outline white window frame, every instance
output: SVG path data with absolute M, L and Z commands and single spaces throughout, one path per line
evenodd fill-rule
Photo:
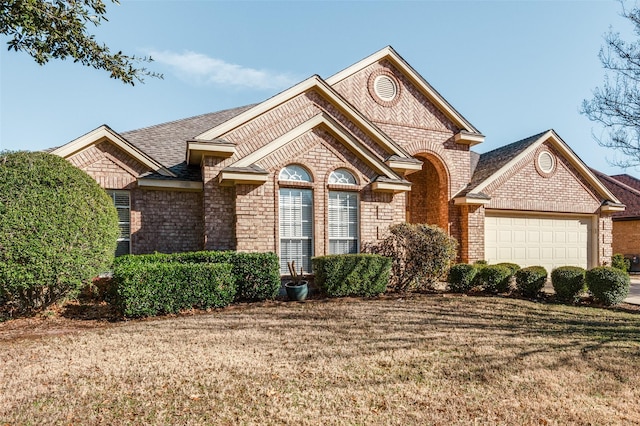
M 329 191 L 328 214 L 329 254 L 335 254 L 358 253 L 360 250 L 360 202 L 358 193 L 350 191 Z M 339 242 L 352 242 L 355 241 L 355 246 L 349 251 L 337 250 L 334 243 Z M 345 212 L 345 206 L 335 204 L 334 197 L 343 197 L 347 200 L 346 213 Z M 339 222 L 338 224 L 332 223 L 337 218 Z M 346 235 L 341 231 L 346 228 Z M 343 221 L 346 217 L 346 223 Z M 352 210 L 356 211 L 352 214 Z
M 301 265 L 308 274 L 311 270 L 311 258 L 314 254 L 314 226 L 313 190 L 308 188 L 288 188 L 286 187 L 279 190 L 279 232 L 280 254 L 280 270 L 281 274 L 286 275 L 289 273 L 287 263 L 293 260 L 296 260 L 296 268 L 299 272 Z M 288 244 L 298 241 L 300 249 L 295 255 L 287 252 L 286 247 L 292 247 Z M 293 219 L 296 222 L 299 218 L 300 224 L 287 222 Z M 304 203 L 305 195 L 308 195 L 308 204 Z M 308 254 L 303 253 L 305 244 Z M 295 201 L 296 206 L 290 201 Z M 298 207 L 300 211 L 296 211 Z M 289 209 L 288 213 L 285 209 Z
M 107 193 L 111 198 L 116 208 L 119 212 L 126 209 L 128 212 L 128 221 L 121 220 L 120 214 L 118 214 L 119 222 L 120 234 L 117 240 L 118 244 L 125 242 L 127 243 L 127 253 L 116 254 L 117 255 L 131 254 L 131 196 L 130 191 L 124 190 L 106 190 Z M 122 196 L 126 194 L 127 200 L 126 204 L 117 202 L 117 196 Z M 129 229 L 128 233 L 123 233 L 122 231 L 124 225 Z M 117 253 L 117 247 L 115 252 Z

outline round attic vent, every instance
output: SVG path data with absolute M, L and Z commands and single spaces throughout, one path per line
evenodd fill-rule
M 373 85 L 375 94 L 382 100 L 386 102 L 393 101 L 397 95 L 398 91 L 397 85 L 395 81 L 390 76 L 382 74 L 376 77 Z
M 541 151 L 538 156 L 537 161 L 540 171 L 547 174 L 552 173 L 555 167 L 555 160 L 551 153 L 547 151 Z

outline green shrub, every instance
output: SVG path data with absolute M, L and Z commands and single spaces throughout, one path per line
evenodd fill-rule
M 236 300 L 242 300 L 255 301 L 273 299 L 277 296 L 281 286 L 279 270 L 279 260 L 277 255 L 273 253 L 247 253 L 231 251 L 201 251 L 170 254 L 159 253 L 143 255 L 133 255 L 118 257 L 113 264 L 117 265 L 132 261 L 149 263 L 160 262 L 195 263 L 229 263 L 233 265 L 232 273 L 234 277 L 237 290 Z
M 614 305 L 620 303 L 628 296 L 630 287 L 630 278 L 628 273 L 612 267 L 603 266 L 597 267 L 587 271 L 585 275 L 585 279 L 587 287 L 596 300 L 606 305 Z
M 517 271 L 521 269 L 521 268 L 518 264 L 512 263 L 505 262 L 496 264 L 498 266 L 504 266 L 508 268 L 511 272 L 512 276 L 514 276 Z
M 474 287 L 476 274 L 478 273 L 478 268 L 472 265 L 460 263 L 452 266 L 449 271 L 448 280 L 448 287 L 450 291 L 458 293 L 465 293 L 470 291 Z
M 236 293 L 235 283 L 232 274 L 232 265 L 224 263 L 181 264 L 177 263 L 146 262 L 142 261 L 138 262 L 131 261 L 126 263 L 122 263 L 115 267 L 113 272 L 115 304 L 126 317 L 134 317 L 152 316 L 160 314 L 176 313 L 181 310 L 193 308 L 204 309 L 214 307 L 224 307 L 232 302 Z
M 445 275 L 456 256 L 457 242 L 438 227 L 429 225 L 401 223 L 389 227 L 389 236 L 378 243 L 368 246 L 366 250 L 392 259 L 392 268 L 390 286 L 394 291 L 421 290 L 433 288 L 433 284 Z
M 528 297 L 536 297 L 545 285 L 548 275 L 546 269 L 541 266 L 531 266 L 518 270 L 515 274 L 516 287 L 523 296 Z
M 392 261 L 388 258 L 374 254 L 344 254 L 340 255 L 331 255 L 312 258 L 312 262 L 315 284 L 330 297 L 357 296 L 374 296 L 385 292 L 389 281 Z
M 629 272 L 631 264 L 630 260 L 625 258 L 624 255 L 617 253 L 619 254 L 615 254 L 612 256 L 611 265 L 613 267 L 619 269 L 626 272 Z
M 1 299 L 17 304 L 19 309 L 30 310 L 42 308 L 66 298 L 75 296 L 83 286 L 100 273 L 109 269 L 115 252 L 119 230 L 117 213 L 111 199 L 89 175 L 57 156 L 41 152 L 0 153 L 0 289 Z
M 488 265 L 488 262 L 485 260 L 478 260 L 474 262 L 473 265 L 477 267 L 482 267 Z
M 510 287 L 510 280 L 512 276 L 511 270 L 505 266 L 493 265 L 487 265 L 478 270 L 476 277 L 476 284 L 482 287 L 484 291 L 492 293 L 503 293 L 509 291 Z
M 572 266 L 565 266 L 556 268 L 552 271 L 551 276 L 552 284 L 558 300 L 574 302 L 578 300 L 580 294 L 586 289 L 585 282 L 585 269 L 580 267 Z

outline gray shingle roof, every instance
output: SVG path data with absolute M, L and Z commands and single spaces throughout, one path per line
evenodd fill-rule
M 201 115 L 120 133 L 122 137 L 173 172 L 181 179 L 197 181 L 201 180 L 201 172 L 199 167 L 186 165 L 186 141 L 194 139 L 198 135 L 227 121 L 252 108 L 256 104 Z M 155 173 L 149 173 L 145 177 L 162 179 L 167 178 Z

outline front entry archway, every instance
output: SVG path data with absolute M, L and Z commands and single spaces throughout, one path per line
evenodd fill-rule
M 445 232 L 449 232 L 448 185 L 448 178 L 446 170 L 441 161 L 433 156 L 424 154 L 426 155 L 415 155 L 416 158 L 423 162 L 422 170 L 408 175 L 407 178 L 413 184 L 407 200 L 406 222 L 410 223 L 424 223 L 441 227 Z

